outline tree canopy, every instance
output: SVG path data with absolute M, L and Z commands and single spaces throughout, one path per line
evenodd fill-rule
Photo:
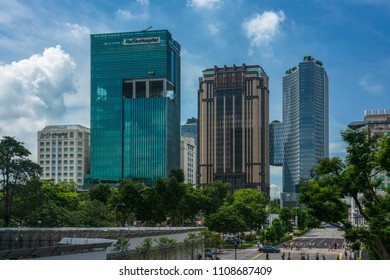
M 313 170 L 311 175 L 312 179 L 308 181 L 306 186 L 301 187 L 302 193 L 299 198 L 300 202 L 304 203 L 314 217 L 334 225 L 345 231 L 346 239 L 353 242 L 360 241 L 368 247 L 373 258 L 384 259 L 390 259 L 390 195 L 389 188 L 381 188 L 381 180 L 374 179 L 374 175 L 382 171 L 390 172 L 390 139 L 386 137 L 381 138 L 365 130 L 353 130 L 349 129 L 341 133 L 343 139 L 347 144 L 346 150 L 347 154 L 344 162 L 338 158 L 324 158 Z M 348 208 L 352 198 L 366 224 L 362 226 L 357 226 L 350 222 Z
M 21 142 L 17 141 L 14 137 L 5 136 L 0 141 L 0 189 L 2 193 L 1 210 L 5 226 L 9 226 L 11 222 L 11 210 L 14 205 L 14 199 L 13 199 L 15 188 L 24 184 L 31 178 L 38 178 L 42 170 L 39 165 L 31 161 L 28 157 L 30 153 Z

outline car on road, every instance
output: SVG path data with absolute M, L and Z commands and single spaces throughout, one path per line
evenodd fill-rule
M 281 249 L 275 246 L 265 245 L 267 246 L 260 247 L 258 250 L 259 252 L 270 253 L 280 253 Z
M 211 249 L 207 249 L 209 248 L 205 249 L 205 259 L 210 258 L 208 259 L 213 259 L 213 251 L 212 253 Z
M 224 239 L 225 242 L 233 244 L 240 243 L 241 243 L 240 237 L 237 235 L 235 236 L 226 236 Z

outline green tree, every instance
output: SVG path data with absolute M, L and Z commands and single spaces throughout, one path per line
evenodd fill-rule
M 105 204 L 107 204 L 109 200 L 111 194 L 111 190 L 109 185 L 100 183 L 98 186 L 95 186 L 88 190 L 88 196 L 89 196 L 91 200 L 96 200 L 100 201 Z
M 203 236 L 199 233 L 189 233 L 187 237 L 184 240 L 184 248 L 186 252 L 192 261 L 195 258 L 196 250 L 203 247 Z
M 164 207 L 166 210 L 170 218 L 170 222 L 172 226 L 176 225 L 180 207 L 183 199 L 185 195 L 186 189 L 183 183 L 179 183 L 175 176 L 171 176 L 165 180 L 160 178 L 157 182 L 157 190 L 162 199 Z
M 185 179 L 184 172 L 182 169 L 178 168 L 176 169 L 172 169 L 171 168 L 170 173 L 168 177 L 175 177 L 178 183 L 183 183 Z
M 157 249 L 158 249 L 160 253 L 161 259 L 165 260 L 169 259 L 172 255 L 176 253 L 177 244 L 176 240 L 168 237 L 161 237 L 157 239 L 157 237 L 155 240 L 157 244 Z
M 390 259 L 390 194 L 388 188 L 381 192 L 380 187 L 381 180 L 374 180 L 372 174 L 384 170 L 389 172 L 390 160 L 388 156 L 390 152 L 389 138 L 381 139 L 365 130 L 347 130 L 342 132 L 342 138 L 347 144 L 347 155 L 344 163 L 338 158 L 325 158 L 314 168 L 308 185 L 301 188 L 302 193 L 299 198 L 300 202 L 304 203 L 312 215 L 318 219 L 334 225 L 345 231 L 346 239 L 352 242 L 360 239 L 373 253 L 372 257 L 382 259 Z M 353 199 L 366 222 L 366 226 L 360 227 L 353 226 L 348 219 L 348 206 L 346 201 L 349 197 Z
M 141 244 L 136 247 L 136 253 L 137 255 L 142 257 L 143 260 L 145 260 L 149 259 L 151 254 L 153 251 L 153 239 L 150 237 L 146 237 Z
M 29 224 L 31 226 L 59 227 L 72 226 L 79 226 L 79 217 L 78 212 L 80 204 L 79 196 L 75 189 L 74 183 L 65 182 L 55 183 L 51 180 L 47 180 L 42 183 L 41 189 L 39 192 L 41 205 L 32 212 L 28 214 Z
M 201 210 L 204 209 L 205 204 L 206 202 L 206 198 L 201 189 L 194 188 L 193 186 L 189 184 L 184 184 L 186 190 L 182 202 L 180 206 L 180 210 L 182 217 L 183 220 L 190 220 L 193 225 L 195 224 L 195 219 L 198 214 L 200 214 Z
M 230 205 L 224 205 L 218 209 L 216 213 L 210 214 L 206 219 L 205 224 L 208 228 L 210 230 L 222 233 L 224 232 L 237 233 L 242 232 L 246 230 L 247 226 L 244 219 L 238 212 L 236 208 Z
M 214 232 L 209 230 L 203 230 L 201 233 L 205 248 L 212 248 L 219 249 L 223 245 L 224 241 L 220 234 L 218 232 Z
M 77 211 L 77 226 L 98 227 L 102 227 L 113 226 L 113 219 L 112 215 L 107 207 L 104 203 L 99 200 L 84 200 L 86 201 L 81 201 L 79 207 L 79 211 Z
M 220 181 L 213 181 L 203 188 L 202 191 L 206 198 L 205 204 L 203 212 L 207 215 L 213 213 L 215 213 L 223 204 L 231 191 L 231 185 L 227 183 L 223 183 Z
M 275 198 L 270 201 L 268 207 L 269 205 L 268 212 L 270 214 L 278 214 L 280 211 L 280 198 Z
M 266 211 L 267 199 L 264 193 L 260 192 L 256 189 L 239 189 L 234 192 L 232 205 L 236 210 L 238 214 L 242 217 L 246 225 L 251 229 L 255 229 L 260 228 L 266 223 L 267 215 Z
M 285 234 L 287 233 L 287 229 L 286 225 L 283 220 L 278 219 L 274 219 L 272 223 L 272 228 L 274 228 L 274 238 L 276 241 L 280 241 Z
M 2 193 L 2 216 L 4 220 L 4 224 L 6 227 L 10 226 L 12 217 L 11 209 L 13 206 L 13 190 L 16 186 L 25 184 L 29 180 L 33 178 L 38 178 L 42 171 L 39 165 L 31 161 L 28 157 L 30 153 L 21 142 L 17 141 L 14 137 L 4 136 L 0 141 L 0 189 Z
M 135 206 L 135 213 L 137 220 L 142 223 L 146 223 L 147 226 L 155 225 L 162 222 L 166 220 L 166 213 L 161 196 L 159 194 L 155 186 L 145 187 L 139 190 L 140 199 L 140 203 Z
M 115 191 L 112 191 L 109 202 L 116 218 L 116 221 L 121 221 L 121 224 L 124 224 L 129 217 L 134 218 L 136 213 L 137 207 L 142 202 L 142 198 L 140 192 L 144 187 L 141 181 L 128 179 L 130 180 L 122 180 Z
M 292 232 L 293 230 L 292 224 L 291 222 L 293 218 L 292 215 L 291 211 L 288 207 L 284 207 L 280 209 L 279 218 L 285 223 L 288 232 Z
M 131 244 L 129 239 L 122 237 L 118 237 L 118 238 L 115 244 L 114 243 L 114 247 L 113 251 L 119 254 L 119 259 L 124 259 L 126 254 L 130 251 L 129 250 Z

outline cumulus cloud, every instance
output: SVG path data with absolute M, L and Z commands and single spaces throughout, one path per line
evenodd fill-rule
M 45 48 L 42 54 L 33 55 L 30 58 L 8 64 L 4 64 L 0 65 L 0 119 L 1 135 L 5 135 L 16 136 L 19 141 L 28 142 L 31 153 L 31 146 L 36 140 L 36 131 L 43 129 L 44 125 L 56 123 L 65 113 L 67 109 L 64 102 L 65 95 L 76 93 L 76 85 L 74 75 L 76 64 L 69 54 L 64 51 L 60 46 Z
M 212 9 L 218 6 L 218 4 L 222 1 L 218 0 L 188 0 L 187 2 L 187 6 L 198 10 L 201 9 Z
M 365 77 L 360 80 L 359 84 L 363 91 L 367 92 L 372 95 L 378 96 L 382 95 L 384 90 L 383 86 L 375 83 L 371 81 L 370 80 L 368 77 Z
M 270 187 L 270 198 L 272 199 L 276 198 L 280 198 L 281 188 L 281 187 L 275 184 L 271 184 Z
M 276 12 L 270 11 L 266 11 L 261 14 L 257 14 L 252 18 L 243 22 L 242 27 L 246 36 L 251 40 L 251 47 L 258 47 L 268 45 L 274 38 L 278 33 L 281 24 L 285 19 L 285 15 L 283 11 Z
M 89 28 L 78 24 L 65 23 L 67 24 L 65 24 L 68 29 L 71 36 L 78 40 L 88 37 L 90 34 L 91 33 Z

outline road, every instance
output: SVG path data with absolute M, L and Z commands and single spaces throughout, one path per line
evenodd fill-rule
M 335 260 L 338 258 L 343 259 L 343 251 L 342 246 L 344 242 L 343 233 L 342 231 L 338 231 L 334 228 L 326 228 L 324 229 L 317 229 L 311 230 L 304 235 L 293 239 L 293 240 L 286 242 L 286 248 L 282 245 L 278 246 L 282 249 L 281 253 L 269 253 L 268 256 L 270 260 L 282 260 L 282 253 L 285 253 L 285 257 L 286 261 L 289 253 L 290 253 L 291 260 L 300 260 L 303 253 L 306 261 L 308 255 L 310 260 L 315 260 L 318 252 L 319 259 L 331 260 Z M 222 260 L 232 260 L 236 259 L 241 260 L 265 260 L 267 254 L 258 252 L 257 246 L 245 249 L 231 250 L 227 250 L 217 256 Z M 290 242 L 294 242 L 292 250 L 289 246 Z M 334 248 L 334 244 L 338 244 L 336 249 Z M 298 250 L 295 245 L 300 245 Z M 328 249 L 331 244 L 332 250 Z

